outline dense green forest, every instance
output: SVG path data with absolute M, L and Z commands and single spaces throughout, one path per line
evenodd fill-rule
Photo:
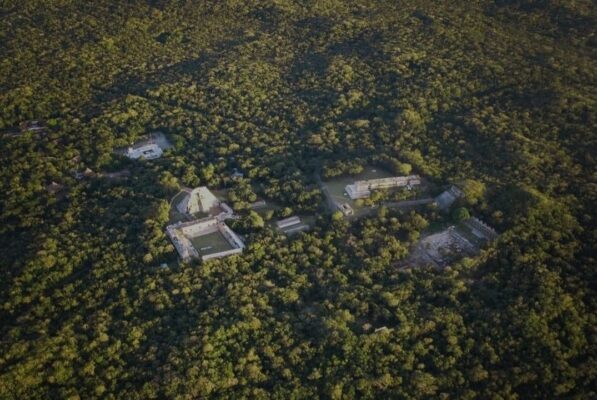
M 597 398 L 597 315 L 595 241 L 597 94 L 597 8 L 592 0 L 397 1 L 385 0 L 130 0 L 4 0 L 0 10 L 0 399 L 180 398 L 373 399 L 466 399 Z M 384 208 L 353 223 L 324 212 L 315 174 L 333 176 L 352 171 L 368 163 L 399 173 L 412 170 L 439 186 L 469 180 L 473 189 L 462 206 L 496 228 L 501 236 L 478 255 L 444 269 L 396 267 L 419 237 L 434 221 L 450 218 L 427 206 L 409 212 Z M 312 230 L 287 238 L 246 212 L 235 228 L 246 236 L 248 247 L 241 256 L 177 265 L 175 252 L 163 229 L 168 224 L 169 200 L 182 185 L 229 189 L 240 210 L 258 194 L 295 212 L 319 214 Z M 157 129 L 167 134 L 174 146 L 162 159 L 132 162 L 113 151 Z M 44 132 L 22 131 L 20 125 L 29 120 L 42 120 Z M 122 179 L 108 179 L 106 172 L 129 171 Z M 229 178 L 235 167 L 245 173 L 243 180 Z M 47 190 L 54 181 L 62 190 Z

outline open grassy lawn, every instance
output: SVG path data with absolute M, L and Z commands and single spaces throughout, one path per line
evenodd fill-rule
M 195 237 L 191 239 L 190 238 L 191 242 L 200 255 L 205 255 L 219 252 L 227 250 L 234 249 L 233 248 L 220 232 L 216 231 L 205 235 Z

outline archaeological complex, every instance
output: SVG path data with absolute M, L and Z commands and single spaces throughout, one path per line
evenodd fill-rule
M 199 258 L 204 261 L 215 258 L 241 253 L 245 247 L 243 240 L 225 223 L 226 219 L 235 218 L 234 212 L 229 206 L 222 202 L 205 187 L 199 187 L 186 192 L 183 198 L 176 206 L 178 211 L 191 217 L 198 213 L 208 213 L 208 217 L 172 224 L 167 227 L 167 233 L 183 261 L 188 261 L 195 258 Z

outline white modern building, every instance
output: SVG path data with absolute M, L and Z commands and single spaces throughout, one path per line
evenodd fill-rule
M 154 159 L 161 157 L 163 153 L 162 149 L 156 144 L 148 144 L 143 146 L 135 147 L 129 147 L 126 152 L 126 156 L 132 159 L 143 159 L 147 160 Z
M 352 184 L 347 185 L 345 189 L 350 198 L 354 200 L 355 199 L 368 198 L 371 194 L 372 190 L 386 189 L 400 187 L 405 187 L 410 189 L 414 186 L 422 184 L 419 175 L 409 175 L 411 176 L 393 177 L 361 181 L 357 181 Z
M 142 159 L 149 160 L 158 158 L 162 156 L 164 151 L 172 147 L 172 145 L 167 138 L 162 132 L 154 132 L 132 143 L 128 148 L 121 148 L 116 150 L 117 153 L 122 154 L 132 159 Z

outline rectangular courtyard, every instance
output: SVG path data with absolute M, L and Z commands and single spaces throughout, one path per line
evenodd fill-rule
M 230 250 L 234 248 L 223 235 L 219 230 L 214 232 L 190 238 L 192 244 L 199 254 L 201 256 L 217 253 Z

